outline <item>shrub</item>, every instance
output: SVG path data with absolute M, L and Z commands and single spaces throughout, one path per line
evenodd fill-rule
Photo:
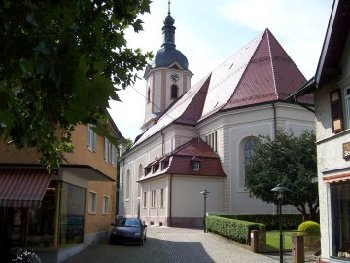
M 257 223 L 250 222 L 218 216 L 211 215 L 206 217 L 206 226 L 207 230 L 218 234 L 227 238 L 241 243 L 250 244 L 250 234 L 252 230 L 256 230 L 265 231 L 265 225 Z
M 266 230 L 274 230 L 279 229 L 279 215 L 277 214 L 243 214 L 239 215 L 223 215 L 223 217 L 232 218 L 234 219 L 246 221 L 260 223 L 264 224 L 266 226 Z M 283 214 L 282 217 L 282 221 L 283 225 L 282 228 L 287 230 L 296 229 L 302 220 L 302 215 L 300 214 Z
M 319 239 L 320 233 L 320 226 L 317 222 L 311 221 L 306 221 L 301 223 L 298 227 L 299 234 L 305 235 L 304 240 L 305 250 L 318 250 L 320 247 L 320 237 Z
M 313 235 L 320 235 L 320 225 L 317 223 L 313 221 L 304 221 L 306 222 L 302 222 L 298 227 L 298 231 L 308 233 L 306 234 Z

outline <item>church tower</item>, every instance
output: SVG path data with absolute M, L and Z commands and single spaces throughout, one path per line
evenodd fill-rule
M 162 28 L 163 40 L 161 47 L 158 51 L 152 64 L 147 66 L 145 72 L 146 88 L 145 117 L 143 126 L 141 128 L 143 132 L 147 130 L 154 125 L 156 118 L 175 101 L 191 88 L 191 78 L 193 74 L 188 68 L 188 60 L 186 56 L 176 49 L 175 40 L 175 29 L 174 22 L 175 22 L 170 13 L 170 0 L 168 3 L 168 14 L 164 20 L 164 24 Z

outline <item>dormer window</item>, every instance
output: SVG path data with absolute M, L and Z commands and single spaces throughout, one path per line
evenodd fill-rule
M 200 161 L 196 160 L 192 160 L 191 163 L 193 172 L 194 171 L 199 171 L 200 169 Z
M 154 173 L 158 170 L 159 166 L 159 163 L 157 163 L 153 165 L 153 173 Z
M 171 99 L 177 99 L 178 97 L 178 86 L 174 84 L 171 86 Z
M 149 174 L 151 171 L 151 167 L 146 167 L 145 170 L 145 176 Z
M 163 170 L 168 167 L 169 164 L 169 160 L 163 160 L 161 163 L 161 170 Z

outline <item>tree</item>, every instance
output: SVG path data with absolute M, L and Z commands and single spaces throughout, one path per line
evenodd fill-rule
M 97 132 L 106 131 L 103 127 L 106 123 L 108 102 L 109 99 L 119 100 L 116 86 L 124 88 L 134 83 L 137 77 L 136 71 L 142 70 L 152 53 L 144 53 L 139 49 L 134 50 L 127 47 L 124 32 L 128 27 L 132 27 L 136 33 L 142 30 L 142 22 L 137 16 L 150 11 L 150 0 L 115 0 L 64 0 L 60 1 L 28 0 L 21 1 L 3 0 L 0 4 L 0 136 L 7 142 L 14 143 L 18 148 L 27 147 L 36 147 L 41 157 L 41 163 L 52 169 L 59 165 L 61 153 L 73 151 L 70 139 L 71 133 L 77 124 L 95 124 Z
M 277 201 L 275 196 L 271 189 L 279 183 L 291 190 L 284 200 L 284 204 L 293 205 L 303 214 L 304 218 L 313 220 L 317 219 L 319 206 L 318 197 L 318 188 L 317 183 L 313 183 L 312 179 L 317 176 L 317 172 L 315 136 L 314 132 L 305 131 L 299 136 L 294 136 L 294 133 L 289 134 L 282 130 L 278 130 L 274 140 L 267 136 L 261 136 L 262 140 L 257 146 L 253 157 L 250 164 L 247 168 L 246 177 L 247 188 L 253 195 L 262 200 L 269 203 L 276 203 Z

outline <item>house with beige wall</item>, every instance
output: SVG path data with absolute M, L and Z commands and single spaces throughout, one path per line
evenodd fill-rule
M 163 23 L 162 31 L 164 41 L 156 54 L 154 62 L 146 68 L 145 75 L 146 88 L 145 119 L 141 128 L 142 132 L 136 139 L 131 149 L 121 155 L 121 179 L 120 210 L 123 216 L 140 216 L 147 224 L 200 227 L 203 221 L 203 196 L 200 192 L 205 189 L 209 192 L 207 199 L 207 212 L 228 214 L 275 213 L 277 208 L 272 204 L 268 204 L 251 196 L 245 188 L 245 167 L 250 161 L 260 135 L 268 135 L 273 138 L 277 128 L 296 133 L 314 129 L 314 113 L 305 106 L 312 107 L 313 97 L 309 95 L 303 97 L 298 105 L 285 100 L 289 95 L 297 90 L 306 80 L 292 59 L 288 55 L 270 31 L 266 29 L 248 44 L 229 58 L 194 85 L 190 82 L 192 76 L 186 56 L 176 49 L 174 20 L 169 12 Z M 288 206 L 284 212 L 292 212 Z
M 39 164 L 39 157 L 35 149 L 26 148 L 19 150 L 13 145 L 2 140 L 0 144 L 0 217 L 1 225 L 0 229 L 2 235 L 7 221 L 12 232 L 12 247 L 26 247 L 34 250 L 46 262 L 60 262 L 80 251 L 89 245 L 108 235 L 110 228 L 110 224 L 115 220 L 116 199 L 117 158 L 118 154 L 116 146 L 111 144 L 108 139 L 98 135 L 88 126 L 78 125 L 74 130 L 71 139 L 75 149 L 73 153 L 64 154 L 60 167 L 50 173 Z M 117 138 L 123 137 L 114 123 L 110 118 L 108 126 L 112 134 Z
M 350 148 L 350 36 L 350 2 L 345 0 L 334 0 L 333 6 L 326 35 L 315 76 L 295 94 L 297 99 L 300 95 L 314 93 L 315 97 L 316 131 L 317 159 L 320 212 L 321 236 L 321 251 L 320 262 L 349 262 L 348 255 L 350 251 Z

